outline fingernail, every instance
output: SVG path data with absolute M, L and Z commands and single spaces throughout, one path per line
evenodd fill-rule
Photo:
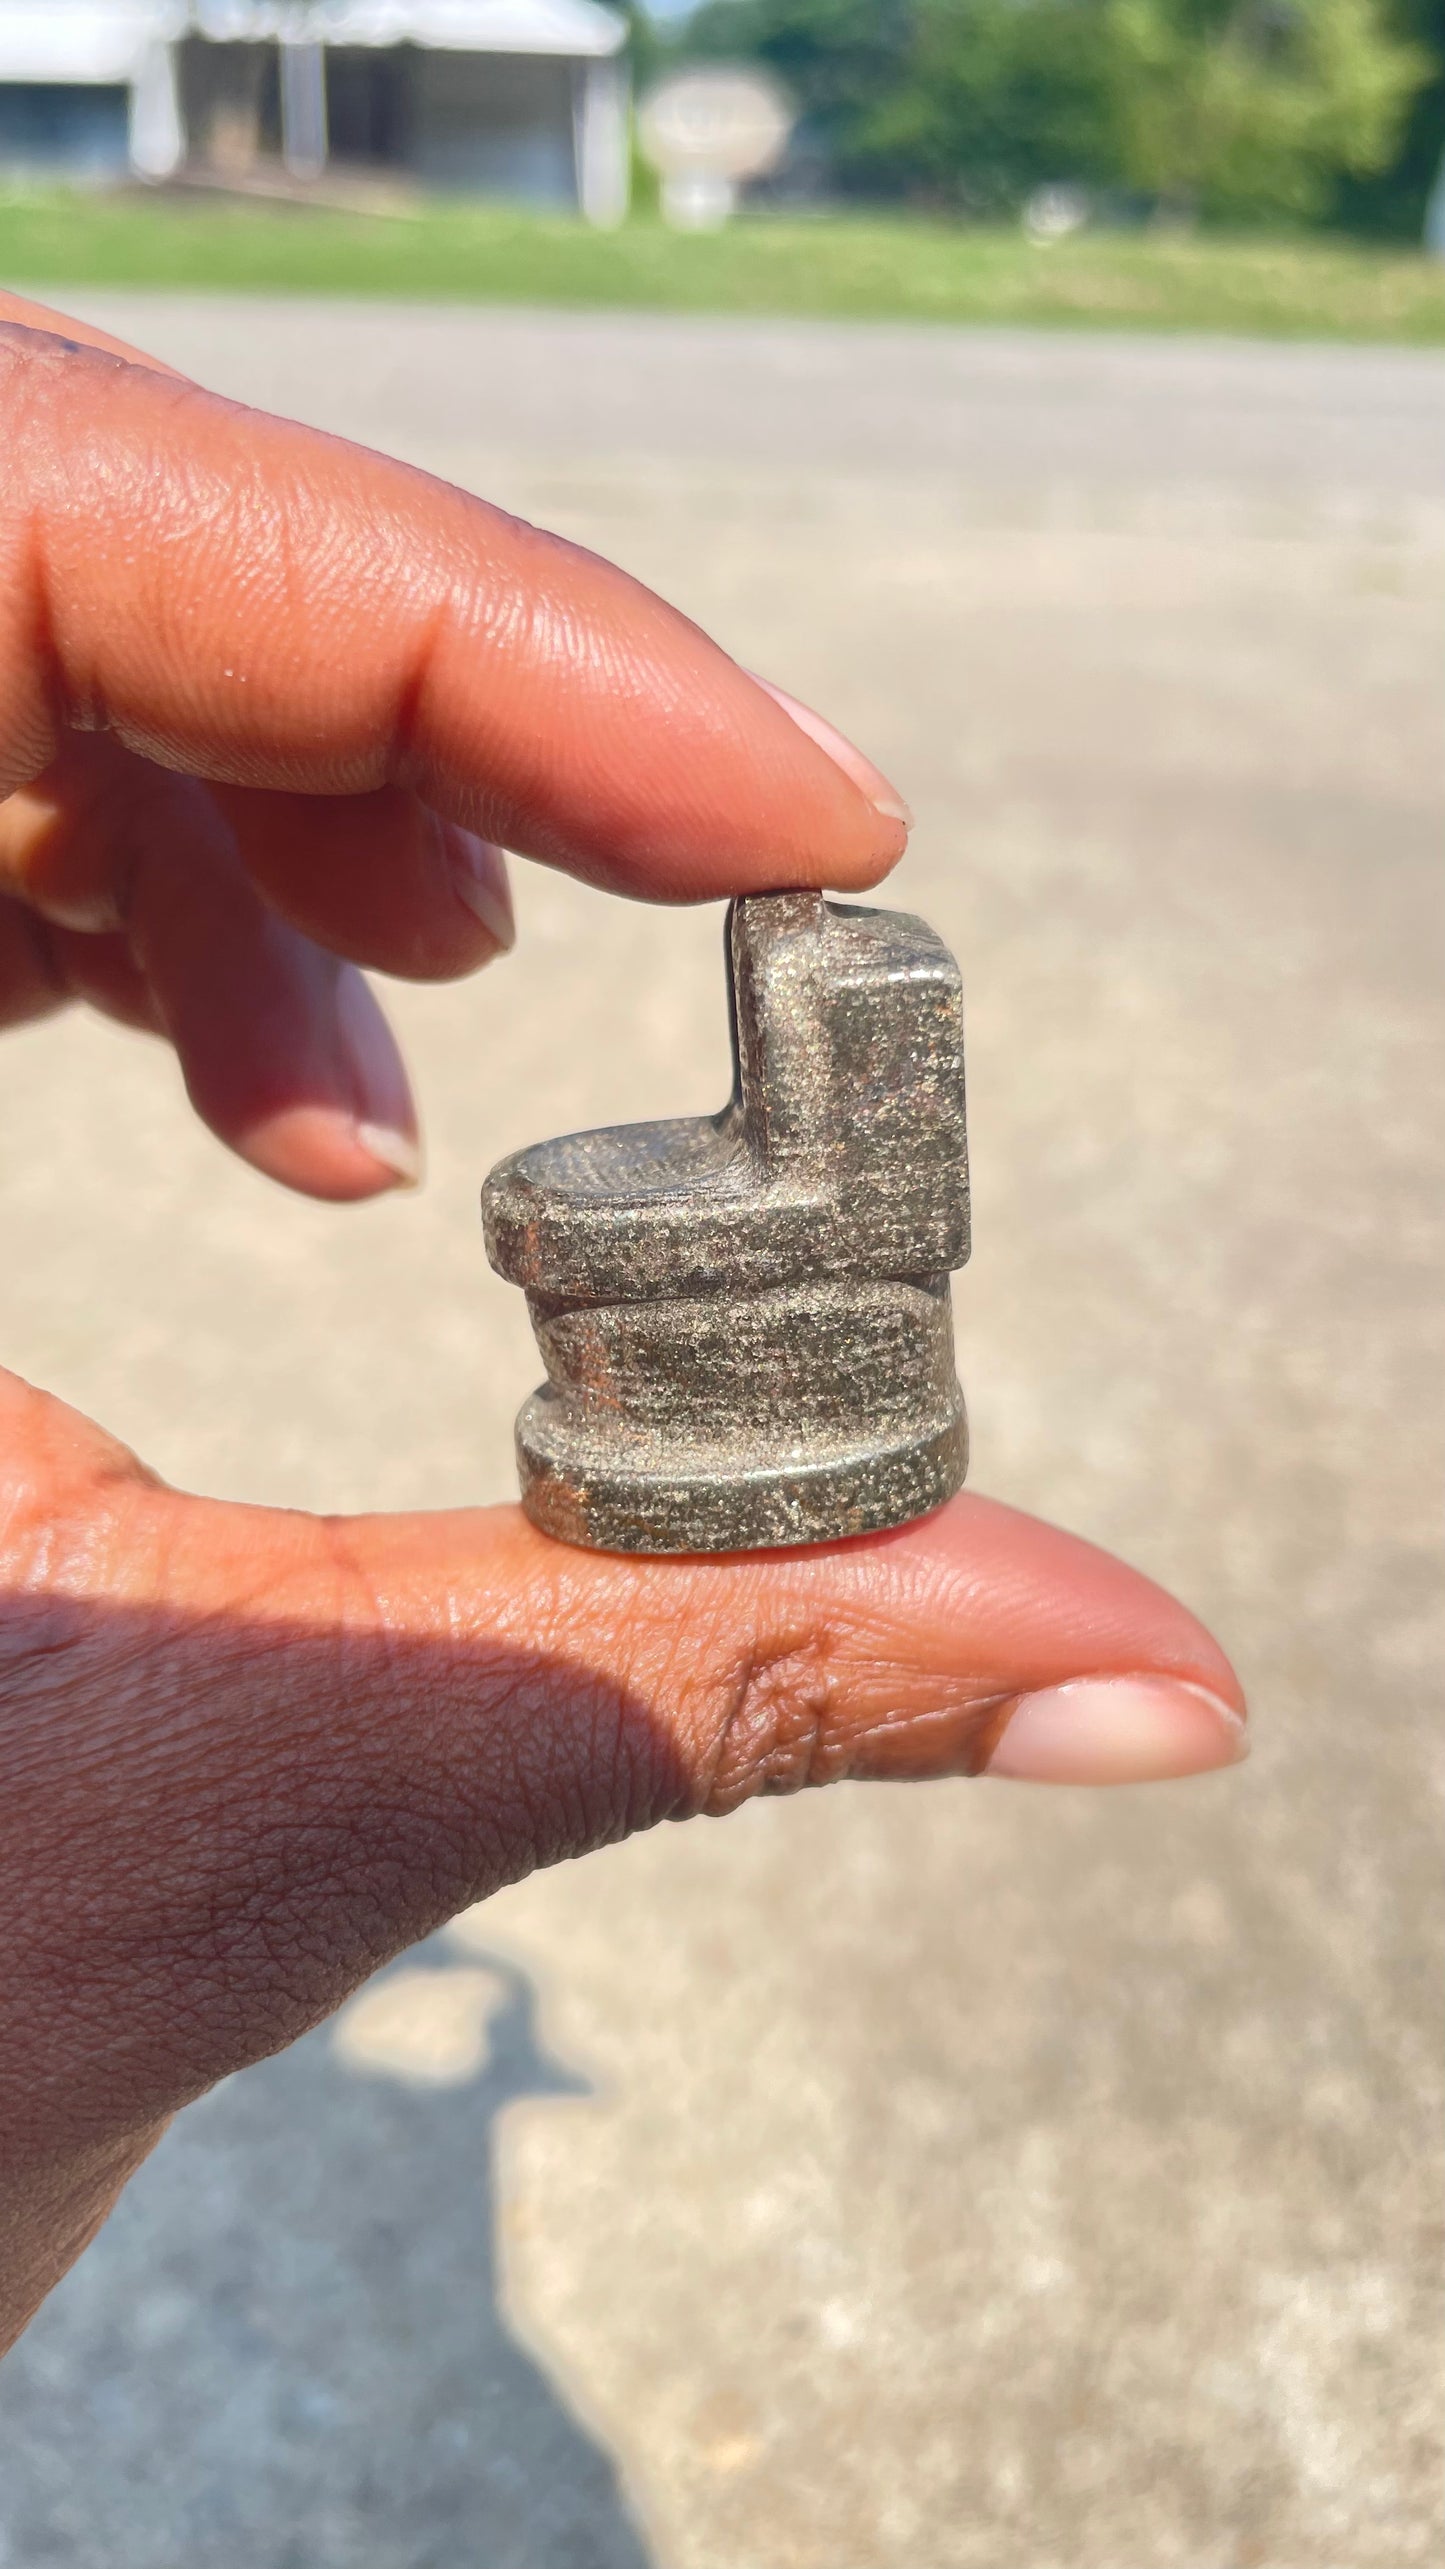
M 334 989 L 337 1034 L 349 1075 L 351 1126 L 357 1145 L 399 1185 L 413 1187 L 420 1183 L 423 1165 L 409 1083 L 397 1043 L 377 999 L 360 971 L 349 965 L 338 969 Z
M 1185 1778 L 1233 1765 L 1249 1754 L 1244 1719 L 1221 1699 L 1187 1681 L 1145 1675 L 1080 1680 L 1021 1696 L 1011 1710 L 983 1772 L 992 1776 L 1056 1784 L 1114 1784 Z
M 358 1122 L 354 1128 L 358 1144 L 375 1160 L 392 1173 L 398 1185 L 414 1189 L 420 1184 L 423 1172 L 423 1155 L 418 1141 L 393 1128 L 368 1122 Z
M 502 952 L 513 948 L 516 932 L 503 851 L 461 827 L 453 827 L 448 834 L 448 858 L 453 884 L 459 898 L 481 922 Z
M 900 822 L 906 829 L 912 829 L 914 817 L 907 803 L 883 774 L 860 750 L 821 716 L 754 671 L 747 672 L 753 679 L 814 743 L 842 769 L 882 816 Z

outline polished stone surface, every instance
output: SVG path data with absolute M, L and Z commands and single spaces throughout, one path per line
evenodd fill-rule
M 967 1260 L 969 1236 L 961 980 L 956 962 L 926 923 L 897 910 L 783 888 L 733 902 L 723 940 L 734 1071 L 728 1103 L 714 1114 L 595 1129 L 532 1144 L 492 1170 L 481 1193 L 484 1236 L 496 1272 L 524 1288 L 547 1375 L 517 1417 L 516 1446 L 524 1510 L 545 1533 L 603 1551 L 652 1554 L 718 1553 L 833 1541 L 896 1527 L 942 1506 L 963 1484 L 967 1458 L 966 1416 L 954 1366 L 949 1273 Z
M 853 730 L 918 809 L 916 843 L 889 896 L 933 920 L 965 968 L 977 1245 L 956 1297 L 978 1485 L 1079 1527 L 1183 1590 L 1237 1655 L 1256 1710 L 1254 1762 L 1196 1785 L 1094 1798 L 989 1784 L 844 1791 L 647 1839 L 511 1891 L 380 1983 L 336 2026 L 192 2110 L 0 2377 L 0 2563 L 38 2569 L 907 2569 L 1409 2569 L 1437 2557 L 1440 2460 L 1441 1443 L 1445 361 L 1427 355 L 561 316 L 109 299 L 102 316 L 218 383 L 403 451 L 624 559 L 770 675 Z M 8 1038 L 0 1351 L 106 1419 L 175 1479 L 297 1504 L 450 1504 L 510 1488 L 510 1418 L 536 1371 L 522 1300 L 487 1273 L 475 1222 L 478 1171 L 540 1133 L 714 1106 L 727 1081 L 714 914 L 650 913 L 521 868 L 519 949 L 473 988 L 397 994 L 431 1135 L 427 1192 L 346 1215 L 272 1196 L 189 1125 L 160 1052 L 96 1026 Z

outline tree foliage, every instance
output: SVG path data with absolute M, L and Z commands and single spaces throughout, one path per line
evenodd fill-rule
M 1104 15 L 1119 167 L 1125 180 L 1162 201 L 1229 214 L 1315 216 L 1326 209 L 1337 180 L 1380 170 L 1395 150 L 1411 98 L 1430 73 L 1429 57 L 1395 33 L 1374 0 L 1180 0 L 1106 0 Z
M 1318 219 L 1375 184 L 1407 148 L 1420 158 L 1418 107 L 1443 80 L 1445 0 L 706 0 L 683 33 L 688 53 L 765 61 L 789 84 L 843 186 L 996 211 L 1044 180 L 1084 181 L 1170 208 L 1232 219 Z
M 882 179 L 944 199 L 961 196 L 980 210 L 1008 204 L 1029 186 L 1055 179 L 1106 180 L 1112 177 L 1110 88 L 1099 11 L 1073 0 L 937 0 L 917 0 L 898 79 L 862 119 L 855 146 L 857 163 Z
M 1345 175 L 1335 197 L 1334 213 L 1347 228 L 1419 238 L 1427 199 L 1445 155 L 1445 0 L 1397 0 L 1400 28 L 1423 53 L 1430 67 L 1426 79 L 1415 92 L 1404 121 L 1402 134 L 1387 162 L 1372 172 Z

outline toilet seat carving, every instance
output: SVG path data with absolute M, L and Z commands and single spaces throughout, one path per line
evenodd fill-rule
M 519 1152 L 492 1171 L 482 1197 L 487 1251 L 497 1272 L 525 1289 L 547 1376 L 516 1422 L 523 1505 L 544 1531 L 591 1548 L 646 1553 L 718 1552 L 817 1542 L 900 1524 L 942 1503 L 963 1482 L 967 1425 L 954 1365 L 948 1276 L 970 1252 L 959 968 L 934 931 L 910 915 L 834 903 L 812 892 L 747 896 L 731 905 L 726 938 L 735 1066 L 734 1095 L 718 1114 L 569 1135 Z

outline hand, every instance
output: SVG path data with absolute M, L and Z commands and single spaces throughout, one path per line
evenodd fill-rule
M 345 1522 L 219 1504 L 170 1491 L 87 1422 L 10 1376 L 0 1376 L 0 2181 L 0 2343 L 19 2329 L 179 2105 L 312 2025 L 386 1957 L 502 1882 L 640 1827 L 835 1778 L 994 1774 L 1100 1782 L 1200 1772 L 1241 1754 L 1241 1694 L 1223 1655 L 1186 1612 L 1141 1577 L 1069 1537 L 974 1496 L 893 1535 L 807 1552 L 675 1563 L 585 1555 L 542 1539 L 515 1509 Z M 501 843 L 634 896 L 687 900 L 783 882 L 864 888 L 902 851 L 903 809 L 876 770 L 814 717 L 765 691 L 682 619 L 614 569 L 415 472 L 227 403 L 12 299 L 0 335 L 7 468 L 0 653 L 0 1022 L 85 999 L 172 1041 L 198 1112 L 259 1169 L 319 1196 L 361 1197 L 413 1172 L 417 1127 L 400 1059 L 357 965 L 440 978 L 487 963 L 511 937 Z

